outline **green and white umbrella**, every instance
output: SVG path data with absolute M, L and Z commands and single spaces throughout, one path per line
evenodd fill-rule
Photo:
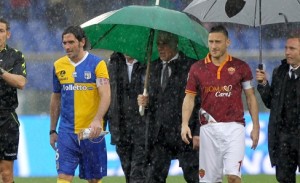
M 158 58 L 157 44 L 153 44 L 156 39 L 158 29 L 159 30 L 166 31 L 178 35 L 179 40 L 178 45 L 178 49 L 190 57 L 196 59 L 204 58 L 208 52 L 207 42 L 208 36 L 207 30 L 201 25 L 184 13 L 177 11 L 164 8 L 157 6 L 128 6 L 117 10 L 108 12 L 98 16 L 82 24 L 81 26 L 84 30 L 91 44 L 91 48 L 106 49 L 123 53 L 135 58 L 139 61 L 147 64 L 147 68 L 145 77 L 144 92 L 146 96 L 149 79 L 150 62 Z M 141 115 L 143 115 L 142 109 L 140 108 Z
M 179 36 L 179 50 L 183 52 L 188 56 L 195 59 L 201 59 L 208 53 L 207 44 L 207 38 L 208 34 L 206 29 L 201 25 L 188 17 L 185 13 L 156 6 L 128 6 L 123 8 L 105 13 L 94 18 L 82 24 L 81 26 L 84 30 L 91 44 L 91 48 L 106 49 L 125 53 L 135 58 L 141 62 L 147 62 L 147 56 L 150 49 L 148 46 L 151 41 L 155 40 L 157 30 L 161 30 L 173 33 Z M 156 44 L 151 44 L 152 51 L 150 60 L 158 59 L 158 53 Z

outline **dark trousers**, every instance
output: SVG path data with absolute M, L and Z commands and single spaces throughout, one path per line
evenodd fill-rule
M 126 183 L 145 183 L 146 162 L 146 160 L 145 149 L 143 145 L 139 145 L 130 143 L 121 143 L 116 146 L 116 151 L 120 159 L 122 168 L 124 172 L 126 180 Z
M 166 178 L 167 178 L 171 162 L 171 160 L 176 158 L 179 160 L 179 164 L 183 171 L 184 177 L 187 183 L 199 183 L 199 177 L 198 173 L 199 167 L 199 155 L 198 151 L 194 150 L 185 151 L 181 148 L 171 147 L 166 144 L 161 143 L 157 143 L 151 148 L 150 155 L 150 163 L 147 175 L 147 183 L 166 183 Z
M 276 163 L 276 178 L 279 183 L 296 183 L 296 172 L 299 160 L 300 137 L 298 135 L 294 135 L 282 133 L 279 135 L 278 150 L 278 159 Z

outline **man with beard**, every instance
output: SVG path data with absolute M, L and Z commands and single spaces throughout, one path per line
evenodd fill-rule
M 241 183 L 241 168 L 244 157 L 245 149 L 245 125 L 244 112 L 242 98 L 242 92 L 244 91 L 248 107 L 253 123 L 253 129 L 251 133 L 251 137 L 253 141 L 252 149 L 255 149 L 258 143 L 260 126 L 259 126 L 257 101 L 254 93 L 254 89 L 251 83 L 253 77 L 250 67 L 243 61 L 228 54 L 227 49 L 230 44 L 230 40 L 228 37 L 228 32 L 224 26 L 219 25 L 211 28 L 208 38 L 209 53 L 206 58 L 197 62 L 191 66 L 185 92 L 186 94 L 182 108 L 182 139 L 188 144 L 191 136 L 188 121 L 193 111 L 195 98 L 199 91 L 201 100 L 200 119 L 201 126 L 200 131 L 199 172 L 201 182 L 222 182 L 224 169 L 225 174 L 229 183 Z

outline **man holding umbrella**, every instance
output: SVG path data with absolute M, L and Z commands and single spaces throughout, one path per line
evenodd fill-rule
M 276 170 L 276 177 L 278 182 L 283 183 L 296 183 L 296 173 L 297 167 L 300 167 L 300 147 L 299 143 L 300 139 L 299 136 L 300 130 L 300 113 L 299 109 L 300 101 L 300 94 L 299 92 L 300 82 L 299 78 L 300 74 L 300 36 L 295 34 L 288 37 L 285 48 L 286 59 L 282 60 L 280 66 L 273 71 L 272 80 L 271 84 L 267 81 L 265 71 L 257 69 L 256 74 L 256 78 L 259 83 L 257 88 L 266 107 L 270 109 L 270 115 L 268 129 L 268 142 L 269 154 L 272 166 L 275 166 Z
M 149 122 L 149 133 L 148 137 L 149 147 L 149 171 L 147 177 L 147 181 L 150 183 L 165 183 L 168 173 L 170 165 L 172 159 L 178 159 L 181 167 L 182 167 L 185 180 L 189 183 L 199 183 L 198 172 L 198 140 L 199 129 L 197 115 L 192 119 L 190 121 L 189 126 L 192 130 L 194 138 L 192 144 L 184 144 L 180 137 L 181 121 L 181 109 L 184 96 L 184 91 L 187 77 L 190 66 L 195 62 L 195 60 L 187 57 L 177 49 L 178 41 L 178 36 L 171 33 L 162 31 L 158 31 L 157 44 L 159 55 L 159 59 L 151 63 L 149 87 L 149 96 L 138 95 L 138 101 L 139 105 L 146 106 L 145 114 L 148 118 Z

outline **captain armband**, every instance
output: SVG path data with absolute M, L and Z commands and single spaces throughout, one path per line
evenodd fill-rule
M 105 78 L 98 78 L 97 77 L 96 82 L 97 87 L 105 85 L 108 85 L 109 83 L 109 79 Z
M 242 82 L 242 85 L 243 89 L 248 89 L 253 88 L 252 82 L 250 80 L 248 81 Z

